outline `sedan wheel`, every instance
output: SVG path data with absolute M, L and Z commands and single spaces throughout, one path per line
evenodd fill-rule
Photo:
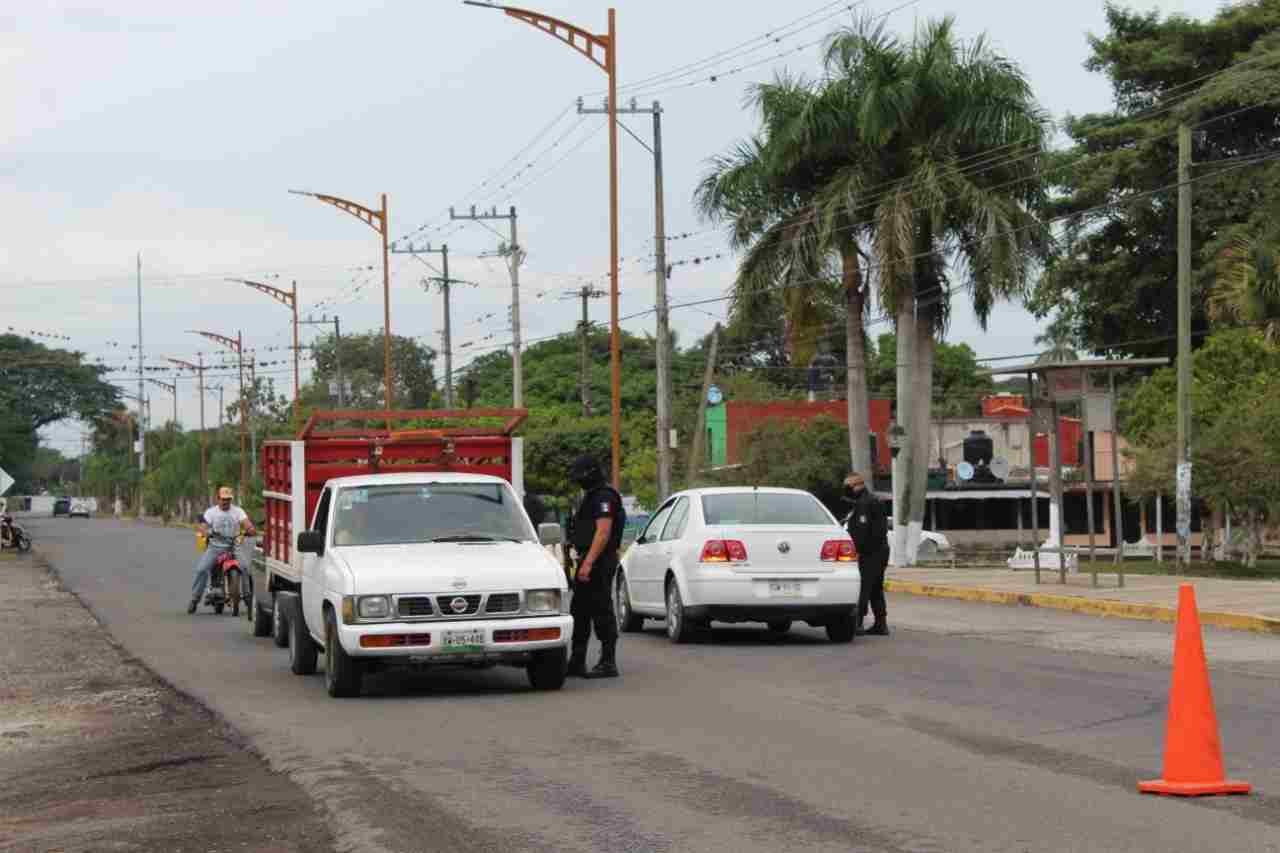
M 625 574 L 621 569 L 616 573 L 615 586 L 615 613 L 619 631 L 626 633 L 632 633 L 641 631 L 643 627 L 644 617 L 637 614 L 632 610 Z
M 693 627 L 689 623 L 676 580 L 672 579 L 667 583 L 666 602 L 666 630 L 668 637 L 672 643 L 680 644 L 689 642 L 693 636 Z

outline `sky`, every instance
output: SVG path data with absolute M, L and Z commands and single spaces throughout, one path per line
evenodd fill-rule
M 519 242 L 528 254 L 521 272 L 521 314 L 525 341 L 570 331 L 581 305 L 565 293 L 587 284 L 608 287 L 608 147 L 603 116 L 577 114 L 576 98 L 600 107 L 605 78 L 585 57 L 501 13 L 448 0 L 177 3 L 121 0 L 106 10 L 87 4 L 15 0 L 0 18 L 0 183 L 5 215 L 0 237 L 0 323 L 52 346 L 74 348 L 110 365 L 136 364 L 138 328 L 137 258 L 140 254 L 144 363 L 224 359 L 216 346 L 188 329 L 243 336 L 266 374 L 291 390 L 288 309 L 228 278 L 247 278 L 287 288 L 296 281 L 304 318 L 340 315 L 344 333 L 381 329 L 383 312 L 379 236 L 356 218 L 289 189 L 329 193 L 376 208 L 386 192 L 391 236 L 400 246 L 448 243 L 455 286 L 452 311 L 455 366 L 510 341 L 508 272 L 501 258 L 492 258 L 508 226 L 450 221 L 448 208 L 518 209 Z M 982 34 L 1026 71 L 1041 104 L 1054 118 L 1109 109 L 1110 85 L 1084 69 L 1088 33 L 1104 32 L 1103 0 L 947 0 L 767 3 L 723 1 L 617 0 L 619 102 L 662 103 L 667 235 L 669 262 L 676 262 L 668 293 L 673 304 L 724 296 L 737 266 L 721 231 L 697 217 L 691 196 L 711 157 L 752 132 L 757 116 L 742 103 L 745 88 L 782 70 L 816 73 L 822 37 L 857 14 L 871 14 L 904 36 L 923 20 L 953 13 L 963 38 Z M 653 175 L 651 154 L 620 132 L 620 311 L 623 316 L 653 308 Z M 441 295 L 423 284 L 439 257 L 396 254 L 391 261 L 391 329 L 440 348 Z M 958 298 L 947 338 L 989 358 L 1035 351 L 1039 325 L 1020 305 L 1001 305 L 984 331 Z M 672 328 L 686 344 L 707 332 L 728 307 L 722 302 L 672 311 Z M 605 4 L 541 0 L 536 8 L 601 33 L 606 28 Z M 1219 9 L 1218 0 L 1147 0 L 1130 6 L 1205 17 Z M 199 425 L 194 380 L 181 378 L 179 418 L 188 429 Z M 46 441 L 69 454 L 80 451 L 80 429 L 65 423 L 47 431 Z M 172 399 L 163 388 L 148 384 L 155 424 L 171 416 Z M 640 114 L 622 119 L 642 140 L 651 141 L 651 118 Z M 622 324 L 635 333 L 653 332 L 653 316 L 644 313 Z M 593 321 L 608 322 L 608 300 L 590 303 Z M 235 383 L 234 370 L 217 369 L 209 383 Z M 305 325 L 303 343 L 326 330 Z M 205 417 L 216 423 L 215 395 Z

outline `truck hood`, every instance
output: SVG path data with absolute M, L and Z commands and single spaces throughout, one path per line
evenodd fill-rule
M 347 567 L 353 579 L 354 594 L 399 594 L 504 591 L 543 588 L 565 589 L 567 585 L 561 567 L 543 546 L 532 542 L 499 542 L 495 543 L 423 543 L 390 545 L 333 547 L 332 551 Z

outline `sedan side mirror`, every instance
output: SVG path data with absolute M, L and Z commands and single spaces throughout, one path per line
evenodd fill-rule
M 561 544 L 563 540 L 563 532 L 561 526 L 556 523 L 543 523 L 538 526 L 539 539 L 541 544 L 545 546 Z
M 308 530 L 298 534 L 297 539 L 297 550 L 301 553 L 310 553 L 318 555 L 322 555 L 324 551 L 324 535 L 322 531 Z

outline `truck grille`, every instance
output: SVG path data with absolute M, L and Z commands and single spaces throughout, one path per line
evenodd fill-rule
M 497 593 L 489 595 L 485 607 L 485 612 L 489 614 L 505 614 L 518 612 L 520 608 L 520 597 L 518 593 Z
M 481 600 L 481 596 L 477 594 L 471 595 L 441 595 L 436 597 L 436 602 L 442 616 L 453 617 L 472 615 L 479 611 Z M 452 603 L 459 599 L 465 602 L 465 609 L 455 609 Z
M 434 615 L 431 600 L 428 596 L 416 596 L 414 597 L 402 597 L 398 599 L 398 612 L 401 617 L 429 617 Z

